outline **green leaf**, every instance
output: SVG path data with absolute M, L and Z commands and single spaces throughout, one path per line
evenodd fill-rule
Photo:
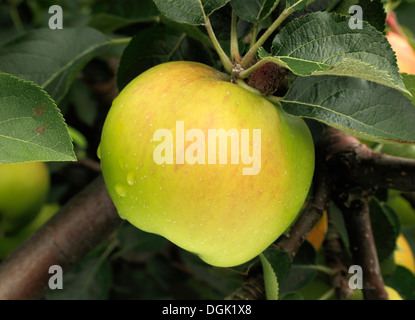
M 280 294 L 292 292 L 297 291 L 304 287 L 309 283 L 314 280 L 317 274 L 316 269 L 308 267 L 303 267 L 306 266 L 315 265 L 316 253 L 313 247 L 310 243 L 306 241 L 302 245 L 296 254 L 292 262 L 292 264 L 288 274 L 284 279 L 279 278 L 279 282 Z
M 278 300 L 279 290 L 278 280 L 275 272 L 271 264 L 263 254 L 259 254 L 263 270 L 264 280 L 266 295 L 267 300 Z
M 205 15 L 208 16 L 214 11 L 222 7 L 227 4 L 231 0 L 154 0 L 155 3 L 160 12 L 167 17 L 172 20 L 181 23 L 186 23 L 194 25 L 205 25 Z
M 253 23 L 257 23 L 263 20 L 268 17 L 278 4 L 280 0 L 231 0 L 231 4 L 234 11 L 240 18 Z
M 74 161 L 76 160 L 71 139 L 69 135 L 67 127 L 61 114 L 53 101 L 44 90 L 30 82 L 24 81 L 8 74 L 0 73 L 0 163 L 10 163 L 32 161 Z
M 397 65 L 395 54 L 386 38 L 372 26 L 363 21 L 363 29 L 350 29 L 348 17 L 325 12 L 316 12 L 294 20 L 287 24 L 273 40 L 273 55 L 264 58 L 270 61 L 280 64 L 301 76 L 318 75 L 339 75 L 359 78 L 379 83 L 402 91 L 407 93 Z
M 63 290 L 49 290 L 45 295 L 46 300 L 107 300 L 111 289 L 112 282 L 111 269 L 111 265 L 108 260 L 100 261 L 100 257 L 95 254 L 90 254 L 74 267 L 70 270 L 63 272 Z
M 157 22 L 159 18 L 158 16 L 152 16 L 140 18 L 128 18 L 115 15 L 107 13 L 100 13 L 93 16 L 87 25 L 104 33 L 109 33 L 121 28 L 132 24 Z
M 61 98 L 65 95 L 79 70 L 90 60 L 111 45 L 111 39 L 110 39 L 98 31 L 88 27 L 86 28 L 65 28 L 61 30 L 39 29 L 29 31 L 14 41 L 1 48 L 0 49 L 0 71 L 12 74 L 25 80 L 32 81 L 36 84 L 44 88 L 55 101 L 59 102 Z
M 412 272 L 405 268 L 401 266 L 397 266 L 395 272 L 390 276 L 385 276 L 384 280 L 386 285 L 391 287 L 395 289 L 399 293 L 403 299 L 408 300 L 415 300 L 415 276 Z
M 154 26 L 143 31 L 132 39 L 124 51 L 119 64 L 117 75 L 117 85 L 119 90 L 122 90 L 127 84 L 141 73 L 150 68 L 160 63 L 177 60 L 183 60 L 199 62 L 207 62 L 210 58 L 207 54 L 205 49 L 202 44 L 186 36 L 186 34 L 172 29 L 165 26 Z
M 380 262 L 384 261 L 394 252 L 396 245 L 396 240 L 398 236 L 399 232 L 399 221 L 396 215 L 393 210 L 383 205 L 375 197 L 369 202 L 370 217 L 371 225 L 374 239 L 376 246 L 378 258 Z
M 285 111 L 294 115 L 314 119 L 363 139 L 381 142 L 406 142 L 411 143 L 415 142 L 415 132 L 414 128 L 415 114 L 415 106 L 400 92 L 391 88 L 372 82 L 350 77 L 326 76 L 317 76 L 313 77 L 298 77 L 293 83 L 285 98 L 281 102 Z
M 313 0 L 286 0 L 286 6 L 287 8 L 291 7 L 296 11 L 302 11 L 306 6 L 308 2 L 313 2 Z

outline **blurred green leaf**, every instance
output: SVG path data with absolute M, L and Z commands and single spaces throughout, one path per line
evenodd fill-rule
M 76 75 L 88 61 L 111 46 L 112 40 L 95 29 L 89 28 L 65 28 L 61 30 L 52 30 L 48 28 L 29 30 L 23 35 L 11 42 L 0 48 L 0 71 L 12 74 L 25 80 L 32 81 L 36 84 L 44 88 L 55 101 L 59 102 L 67 92 Z
M 133 38 L 124 51 L 119 64 L 117 75 L 117 85 L 119 90 L 122 90 L 127 84 L 141 73 L 150 68 L 161 63 L 177 60 L 183 60 L 199 62 L 205 62 L 210 59 L 204 47 L 199 43 L 188 37 L 183 33 L 165 26 L 154 26 L 143 31 Z

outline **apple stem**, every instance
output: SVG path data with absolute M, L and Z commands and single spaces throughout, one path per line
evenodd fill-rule
M 268 62 L 270 62 L 265 59 L 258 60 L 255 64 L 250 67 L 246 69 L 245 69 L 239 73 L 239 78 L 241 79 L 245 79 L 251 75 L 254 71 L 264 64 Z
M 246 68 L 251 64 L 255 57 L 259 49 L 266 41 L 272 34 L 281 24 L 287 17 L 295 11 L 294 7 L 303 0 L 300 0 L 294 4 L 290 7 L 285 9 L 280 15 L 264 33 L 255 43 L 249 50 L 246 54 L 241 61 L 241 65 L 245 68 Z
M 132 39 L 132 37 L 125 37 L 127 38 L 111 39 L 110 41 L 110 45 L 114 46 L 119 45 L 128 44 Z
M 284 97 L 280 97 L 272 95 L 269 95 L 265 97 L 265 98 L 274 104 L 276 104 L 281 107 L 282 107 L 281 101 L 284 100 Z
M 240 79 L 236 79 L 236 84 L 240 86 L 246 90 L 250 92 L 258 95 L 262 95 L 260 91 L 248 85 L 244 80 Z

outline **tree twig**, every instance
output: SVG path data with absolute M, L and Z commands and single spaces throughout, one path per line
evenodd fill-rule
M 41 298 L 51 276 L 48 272 L 50 266 L 55 265 L 61 266 L 63 270 L 63 277 L 65 277 L 65 272 L 79 261 L 91 250 L 105 239 L 118 225 L 121 221 L 105 188 L 102 176 L 100 176 L 70 201 L 54 216 L 9 256 L 0 266 L 0 299 L 23 300 Z

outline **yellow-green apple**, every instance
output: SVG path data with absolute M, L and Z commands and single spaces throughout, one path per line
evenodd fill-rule
M 230 81 L 228 76 L 206 65 L 190 62 L 169 62 L 152 68 L 138 76 L 125 87 L 114 101 L 103 127 L 101 143 L 98 152 L 106 185 L 120 216 L 140 229 L 161 235 L 183 248 L 200 256 L 202 260 L 214 266 L 227 267 L 241 264 L 255 257 L 280 236 L 295 219 L 309 191 L 314 169 L 314 146 L 310 132 L 302 119 L 288 115 L 259 94 L 251 92 Z
M 2 238 L 0 238 L 0 260 L 4 259 L 16 248 L 21 244 L 35 232 L 39 228 L 45 223 L 57 212 L 60 207 L 59 203 L 47 203 L 42 206 L 39 212 L 33 220 L 16 233 L 9 236 L 5 236 Z
M 50 179 L 49 172 L 46 166 L 43 162 L 26 162 L 28 163 L 8 164 L 0 164 L 0 228 L 4 234 L 10 234 L 15 232 L 30 222 L 37 214 L 46 200 L 50 186 Z

